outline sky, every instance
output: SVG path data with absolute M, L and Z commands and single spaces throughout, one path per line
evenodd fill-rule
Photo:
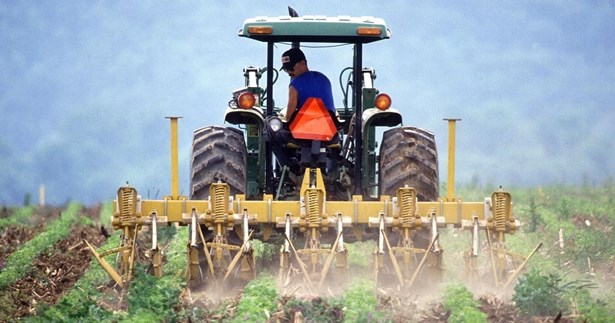
M 292 5 L 301 15 L 352 16 L 373 16 L 385 19 L 392 33 L 391 39 L 364 46 L 364 64 L 377 70 L 376 88 L 391 95 L 394 107 L 404 115 L 404 124 L 427 129 L 435 133 L 440 161 L 440 180 L 446 180 L 447 126 L 443 118 L 462 118 L 457 127 L 456 182 L 508 187 L 588 183 L 598 185 L 615 174 L 615 146 L 615 5 L 615 1 L 389 1 L 385 3 L 370 1 L 259 1 L 255 8 L 244 1 L 0 1 L 0 205 L 22 204 L 28 194 L 36 201 L 40 183 L 46 186 L 47 202 L 58 204 L 73 200 L 88 204 L 112 199 L 118 187 L 129 181 L 144 197 L 157 198 L 170 193 L 169 123 L 165 116 L 179 116 L 180 164 L 180 193 L 188 195 L 189 161 L 192 131 L 207 125 L 222 125 L 224 113 L 233 90 L 242 87 L 244 66 L 266 66 L 266 44 L 236 36 L 246 17 L 287 15 L 286 5 Z M 306 49 L 310 68 L 326 73 L 333 81 L 336 104 L 341 105 L 341 93 L 336 85 L 340 71 L 351 63 L 351 47 L 328 49 Z M 276 105 L 284 106 L 287 82 L 283 75 L 275 86 Z M 280 44 L 275 50 L 281 54 L 288 46 Z

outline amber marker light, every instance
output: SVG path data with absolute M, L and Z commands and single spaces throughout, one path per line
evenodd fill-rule
M 383 111 L 388 109 L 391 105 L 391 99 L 389 95 L 384 93 L 383 93 L 376 95 L 375 101 L 375 105 L 378 109 Z
M 380 36 L 382 32 L 381 28 L 377 27 L 358 27 L 357 29 L 357 33 L 358 35 L 367 36 Z
M 249 27 L 248 28 L 248 32 L 251 34 L 272 34 L 273 28 L 270 26 L 251 26 Z
M 255 98 L 253 94 L 249 92 L 244 92 L 239 95 L 239 96 L 237 100 L 238 104 L 238 106 L 244 109 L 248 109 L 252 108 L 255 104 L 256 99 Z

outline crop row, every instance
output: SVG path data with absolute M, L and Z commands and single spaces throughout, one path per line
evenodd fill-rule
M 0 275 L 0 288 L 5 288 L 24 276 L 31 269 L 33 260 L 40 254 L 46 251 L 58 241 L 66 237 L 69 233 L 72 225 L 79 221 L 80 217 L 80 205 L 76 203 L 71 203 L 62 213 L 60 217 L 48 226 L 45 231 L 36 236 L 7 258 L 6 263 Z
M 0 218 L 0 233 L 7 227 L 14 225 L 27 223 L 28 220 L 32 214 L 34 212 L 35 208 L 31 206 L 20 208 L 14 210 L 8 217 L 4 218 Z

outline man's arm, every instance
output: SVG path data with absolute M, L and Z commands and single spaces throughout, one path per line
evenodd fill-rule
M 286 116 L 286 121 L 290 121 L 290 120 L 294 113 L 295 112 L 298 100 L 298 93 L 296 89 L 292 86 L 289 86 L 288 104 L 285 118 Z

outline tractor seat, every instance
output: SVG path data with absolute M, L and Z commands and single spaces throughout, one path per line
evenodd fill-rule
M 303 147 L 310 147 L 312 140 L 302 139 L 294 139 L 285 144 L 285 147 L 291 149 L 297 149 Z M 341 150 L 340 135 L 338 131 L 329 142 L 322 142 L 327 149 L 337 150 Z
M 298 149 L 299 147 L 296 143 L 292 142 L 287 142 L 289 143 L 286 143 L 285 147 L 287 148 L 294 149 Z

